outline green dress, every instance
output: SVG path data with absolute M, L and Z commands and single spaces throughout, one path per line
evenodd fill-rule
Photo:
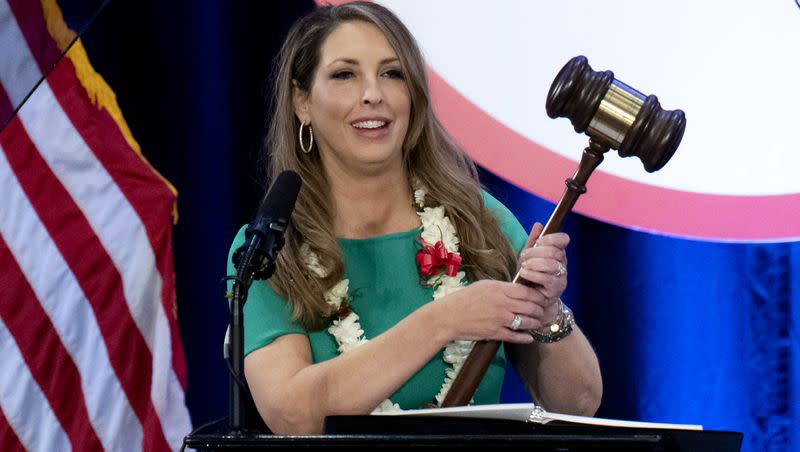
M 349 279 L 352 309 L 358 314 L 367 339 L 373 338 L 392 327 L 419 307 L 432 301 L 432 289 L 421 286 L 415 258 L 419 246 L 417 239 L 420 233 L 420 228 L 364 239 L 338 239 L 343 253 L 345 265 L 345 277 Z M 293 333 L 307 335 L 315 364 L 338 356 L 336 341 L 327 331 L 308 332 L 291 320 L 291 309 L 286 301 L 278 296 L 265 281 L 255 281 L 251 287 L 244 311 L 244 345 L 246 354 L 272 343 L 278 337 Z M 446 365 L 441 351 L 389 398 L 404 409 L 415 409 L 434 402 L 434 397 L 440 391 L 444 378 Z M 483 191 L 484 203 L 497 218 L 502 230 L 518 255 L 526 242 L 527 234 L 511 212 L 491 195 Z M 498 403 L 506 362 L 504 351 L 501 347 L 474 396 L 475 404 Z M 231 253 L 244 243 L 245 227 L 241 227 L 233 243 Z M 234 275 L 235 271 L 229 255 L 227 272 Z

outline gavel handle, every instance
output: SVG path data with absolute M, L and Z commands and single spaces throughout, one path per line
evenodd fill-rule
M 441 407 L 451 407 L 468 405 L 496 354 L 500 346 L 501 342 L 484 340 L 476 342 L 472 350 L 461 368 L 443 402 Z M 560 231 L 567 214 L 570 212 L 580 195 L 586 192 L 585 184 L 593 171 L 603 160 L 603 153 L 608 151 L 609 147 L 590 139 L 589 145 L 584 150 L 579 167 L 573 177 L 565 181 L 566 187 L 562 197 L 540 235 L 545 235 Z M 521 278 L 518 272 L 512 282 L 534 286 L 533 283 Z

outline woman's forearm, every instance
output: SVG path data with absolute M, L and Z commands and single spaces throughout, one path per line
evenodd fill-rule
M 367 414 L 409 379 L 443 348 L 448 341 L 447 334 L 437 327 L 438 314 L 431 303 L 419 309 L 389 330 L 366 343 L 334 358 L 317 364 L 307 365 L 310 356 L 295 360 L 291 351 L 286 355 L 274 356 L 269 359 L 251 359 L 248 363 L 248 378 L 262 415 L 275 433 L 286 434 L 321 434 L 324 417 L 331 415 Z M 276 359 L 285 364 L 300 369 L 283 375 L 281 370 L 269 370 L 267 366 L 272 366 Z M 253 386 L 259 384 L 272 386 L 265 391 Z M 272 377 L 259 381 L 266 372 L 274 373 Z M 280 388 L 273 384 L 280 381 Z
M 513 345 L 509 347 L 510 357 L 517 367 L 529 391 L 536 401 L 546 409 L 556 412 L 588 416 L 594 415 L 598 408 L 602 397 L 602 380 L 598 360 L 588 341 L 577 326 L 570 335 L 558 342 L 545 344 L 535 343 L 528 345 Z
M 437 330 L 440 325 L 435 307 L 431 303 L 419 309 L 386 332 L 374 338 L 367 343 L 333 359 L 319 364 L 313 371 L 325 374 L 326 412 L 330 414 L 362 414 L 367 413 L 393 393 L 407 381 L 441 350 L 449 340 L 446 333 L 441 335 L 442 330 Z

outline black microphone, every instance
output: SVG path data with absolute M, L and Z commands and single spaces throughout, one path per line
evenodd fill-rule
M 243 309 L 247 299 L 250 286 L 254 279 L 268 279 L 275 272 L 275 260 L 284 242 L 283 235 L 288 225 L 301 185 L 301 179 L 294 171 L 284 171 L 278 175 L 261 204 L 254 218 L 245 230 L 245 243 L 235 251 L 232 260 L 237 271 L 230 297 L 231 301 L 230 323 L 229 327 L 230 341 L 226 340 L 226 352 L 229 346 L 229 359 L 230 373 L 229 426 L 235 432 L 240 432 L 245 429 L 248 416 L 257 419 L 257 415 L 244 378 L 244 314 Z M 248 405 L 251 409 L 248 415 Z
M 283 171 L 277 177 L 260 205 L 254 218 L 247 227 L 245 231 L 246 242 L 235 251 L 233 258 L 233 262 L 238 273 L 247 276 L 252 271 L 252 279 L 268 279 L 275 271 L 274 263 L 278 253 L 284 244 L 283 234 L 287 227 L 301 186 L 301 180 L 298 174 L 292 171 Z M 249 255 L 248 250 L 252 250 L 252 259 L 245 259 Z

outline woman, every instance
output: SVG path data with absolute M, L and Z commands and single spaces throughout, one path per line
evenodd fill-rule
M 506 208 L 480 188 L 473 162 L 454 145 L 432 113 L 421 53 L 408 31 L 392 13 L 379 5 L 361 2 L 317 9 L 293 26 L 280 52 L 275 81 L 275 103 L 268 143 L 272 177 L 287 169 L 300 173 L 303 184 L 272 280 L 253 284 L 245 311 L 245 374 L 260 413 L 275 434 L 320 434 L 325 415 L 367 414 L 374 410 L 411 409 L 442 401 L 473 340 L 487 339 L 504 341 L 513 363 L 537 402 L 553 411 L 592 415 L 599 405 L 602 387 L 597 360 L 586 338 L 573 325 L 559 298 L 566 286 L 566 235 L 558 232 L 527 243 L 525 231 Z M 474 396 L 475 403 L 498 403 L 506 352 L 501 348 Z M 509 282 L 518 271 L 522 277 L 538 285 L 534 288 Z M 241 230 L 231 249 L 235 249 L 244 241 Z M 538 237 L 542 225 L 536 224 L 530 237 Z M 562 329 L 554 334 L 550 328 L 554 323 Z

